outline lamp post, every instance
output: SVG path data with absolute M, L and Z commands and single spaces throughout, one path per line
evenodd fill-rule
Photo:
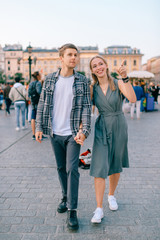
M 29 81 L 31 81 L 31 71 L 32 59 L 31 58 L 32 48 L 30 44 L 29 45 L 27 48 L 29 55 L 28 61 L 29 65 Z

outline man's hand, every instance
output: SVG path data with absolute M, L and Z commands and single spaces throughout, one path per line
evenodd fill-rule
M 79 144 L 83 146 L 84 141 L 86 138 L 86 136 L 80 131 L 79 131 L 74 139 L 75 140 L 77 144 Z
M 117 70 L 118 74 L 121 75 L 122 78 L 126 78 L 127 76 L 127 70 L 125 66 L 124 65 L 125 59 L 121 64 L 120 68 L 118 69 Z
M 36 137 L 36 142 L 37 140 L 40 144 L 42 139 L 42 134 L 44 134 L 40 131 L 38 131 L 38 133 L 37 131 L 35 135 Z

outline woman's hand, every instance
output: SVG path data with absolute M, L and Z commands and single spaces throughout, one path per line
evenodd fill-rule
M 117 70 L 118 74 L 121 75 L 122 78 L 126 78 L 127 76 L 127 70 L 125 66 L 124 65 L 125 59 L 121 64 L 120 68 L 118 69 Z

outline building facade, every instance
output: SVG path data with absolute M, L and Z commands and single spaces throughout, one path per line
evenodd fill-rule
M 8 80 L 15 76 L 16 73 L 23 73 L 23 63 L 22 58 L 23 60 L 23 54 L 22 45 L 18 44 L 14 44 L 16 45 L 7 45 L 3 48 L 5 55 L 5 73 Z
M 124 61 L 124 65 L 126 66 L 127 70 L 128 73 L 133 71 L 140 70 L 141 70 L 142 62 L 142 58 L 143 54 L 141 54 L 139 49 L 135 48 L 131 48 L 130 46 L 111 46 L 104 49 L 104 54 L 102 54 L 103 56 L 107 61 L 109 68 L 110 72 L 116 72 L 116 69 L 120 67 L 122 62 Z
M 154 57 L 148 60 L 146 64 L 143 64 L 142 68 L 144 71 L 148 71 L 154 74 L 155 75 L 154 79 L 155 79 L 156 84 L 160 84 L 160 56 L 156 56 L 158 57 Z
M 5 72 L 5 54 L 1 45 L 0 46 L 0 72 Z
M 84 72 L 87 78 L 91 78 L 91 74 L 89 66 L 89 63 L 92 57 L 96 55 L 100 55 L 105 58 L 108 64 L 110 72 L 116 72 L 117 68 L 119 68 L 123 60 L 125 60 L 125 64 L 128 72 L 136 70 L 141 70 L 141 63 L 143 54 L 141 54 L 139 49 L 136 48 L 132 48 L 128 46 L 112 46 L 105 48 L 103 53 L 100 53 L 97 46 L 87 46 L 83 47 L 78 47 L 80 55 L 79 56 L 79 62 L 76 68 L 77 71 Z M 29 54 L 27 49 L 23 51 L 21 45 L 14 45 L 10 46 L 8 45 L 4 47 L 5 57 L 5 71 L 8 79 L 13 76 L 18 72 L 23 74 L 23 78 L 27 81 L 29 80 L 29 64 L 28 57 L 29 59 Z M 61 63 L 59 57 L 58 49 L 55 48 L 51 49 L 33 48 L 30 56 L 32 60 L 31 68 L 31 72 L 39 71 L 42 75 L 42 79 L 44 79 L 46 75 L 55 71 L 61 66 Z
M 42 75 L 42 79 L 44 79 L 46 75 L 53 72 L 57 70 L 60 66 L 59 54 L 57 49 L 50 49 L 50 50 L 38 48 L 33 48 L 32 50 L 31 57 L 32 61 L 31 70 L 32 73 L 36 71 L 39 71 L 41 74 Z M 27 48 L 23 53 L 23 77 L 27 80 L 29 80 L 29 65 L 28 60 L 29 54 L 27 50 Z

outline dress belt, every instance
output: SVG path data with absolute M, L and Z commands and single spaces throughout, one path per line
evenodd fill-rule
M 110 144 L 111 146 L 111 135 L 112 135 L 110 131 L 107 136 L 107 133 L 106 135 L 105 123 L 105 119 L 104 119 L 105 117 L 116 116 L 123 114 L 123 112 L 121 111 L 115 111 L 117 112 L 104 113 L 100 113 L 101 117 L 102 115 L 103 127 L 103 141 L 104 145 L 107 145 L 108 142 L 109 148 L 111 148 Z
M 104 113 L 100 113 L 100 115 L 102 115 L 104 117 L 115 116 L 123 114 L 123 112 L 121 111 L 115 111 L 117 112 Z

